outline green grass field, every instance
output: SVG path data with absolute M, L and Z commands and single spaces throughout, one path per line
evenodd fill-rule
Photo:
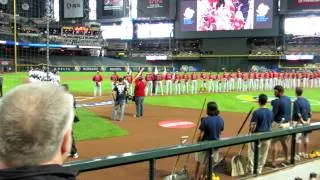
M 238 93 L 234 92 L 232 93 L 210 94 L 203 94 L 183 96 L 165 96 L 149 97 L 145 98 L 145 104 L 162 106 L 173 107 L 190 108 L 201 109 L 205 98 L 207 97 L 207 101 L 216 101 L 218 104 L 221 111 L 232 112 L 248 112 L 251 107 L 256 106 L 256 103 L 250 102 L 237 98 L 238 95 L 253 96 L 258 96 L 260 92 L 242 92 Z M 82 121 L 75 125 L 75 135 L 78 140 L 84 140 L 101 138 L 106 137 L 122 136 L 128 134 L 127 132 L 112 124 L 111 122 L 97 116 L 93 113 L 85 109 L 79 109 L 79 115 Z M 96 73 L 92 72 L 87 73 L 77 72 L 62 72 L 61 77 L 62 83 L 68 83 L 71 91 L 74 94 L 84 93 L 91 95 L 93 88 L 93 84 L 91 80 L 92 76 Z M 18 73 L 14 74 L 4 74 L 4 93 L 18 85 L 24 83 L 27 78 L 27 73 Z M 311 103 L 314 112 L 320 112 L 320 102 L 319 89 L 305 89 L 304 96 L 308 98 Z M 111 90 L 111 83 L 109 79 L 110 73 L 103 73 L 105 80 L 103 84 L 103 92 L 108 94 Z M 286 95 L 290 96 L 294 96 L 294 90 L 286 90 Z M 272 91 L 265 92 L 269 97 L 273 95 Z M 87 129 L 91 129 L 91 131 L 87 131 Z M 123 76 L 125 73 L 121 73 Z M 90 123 L 94 121 L 96 123 Z

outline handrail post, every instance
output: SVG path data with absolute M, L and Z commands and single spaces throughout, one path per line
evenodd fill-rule
M 291 156 L 290 163 L 294 165 L 295 164 L 295 160 L 296 148 L 296 133 L 294 133 L 293 135 L 292 133 L 292 138 L 291 143 L 292 141 L 291 146 Z
M 259 156 L 259 150 L 260 140 L 256 140 L 255 142 L 254 140 L 254 165 L 253 174 L 257 175 L 258 174 L 258 170 Z
M 213 173 L 212 166 L 213 161 L 212 158 L 213 160 L 212 154 L 213 156 L 213 148 L 211 148 L 208 153 L 209 154 L 208 167 L 208 171 L 207 180 L 212 180 L 212 171 Z
M 149 162 L 149 179 L 151 180 L 155 180 L 156 178 L 156 160 L 154 159 L 150 159 Z

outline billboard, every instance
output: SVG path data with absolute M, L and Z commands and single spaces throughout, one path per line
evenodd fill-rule
M 109 19 L 122 18 L 124 15 L 124 0 L 98 0 L 97 3 L 97 13 L 98 19 Z
M 184 37 L 192 38 L 233 37 L 243 37 L 266 36 L 277 36 L 279 33 L 279 18 L 277 15 L 276 0 L 180 0 L 178 4 L 178 20 L 175 24 L 176 34 L 177 38 L 186 38 Z
M 232 1 L 228 0 L 223 1 L 207 0 L 182 0 L 180 8 L 180 29 L 183 31 L 211 31 L 234 30 L 244 30 L 261 29 L 265 29 L 272 28 L 273 10 L 273 0 L 247 0 L 249 1 L 236 0 Z
M 169 17 L 170 15 L 170 4 L 169 0 L 139 0 L 138 3 L 137 9 L 138 19 L 139 17 L 146 18 L 165 17 Z
M 83 18 L 84 16 L 84 0 L 64 0 L 64 18 Z

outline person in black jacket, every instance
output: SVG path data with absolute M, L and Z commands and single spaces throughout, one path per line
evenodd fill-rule
M 73 97 L 67 93 L 60 87 L 55 86 L 47 82 L 41 83 L 32 83 L 19 86 L 9 92 L 1 99 L 0 108 L 0 180 L 7 180 L 11 179 L 20 180 L 75 180 L 78 173 L 68 168 L 61 166 L 69 154 L 71 146 L 71 133 L 74 114 L 73 105 Z

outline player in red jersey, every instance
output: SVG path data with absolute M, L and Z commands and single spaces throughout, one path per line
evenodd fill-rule
M 238 92 L 242 90 L 243 88 L 242 89 L 243 83 L 243 73 L 239 70 L 238 70 L 236 75 L 237 81 L 237 90 Z
M 182 77 L 182 90 L 183 94 L 187 94 L 190 92 L 188 91 L 189 89 L 188 90 L 189 84 L 189 76 L 185 71 Z
M 117 72 L 114 72 L 111 76 L 110 78 L 112 86 L 112 92 L 114 88 L 114 87 L 118 81 L 119 79 L 119 75 L 118 77 Z
M 149 91 L 151 96 L 152 96 L 153 83 L 154 79 L 154 75 L 152 73 L 148 73 L 145 77 L 145 78 L 147 85 L 145 95 L 148 96 Z
M 317 73 L 317 78 L 318 84 L 317 82 L 318 86 L 317 86 L 319 89 L 320 85 L 320 70 L 318 70 Z
M 230 73 L 230 82 L 229 91 L 234 91 L 235 89 L 235 85 L 236 73 Z
M 302 73 L 303 83 L 303 88 L 306 88 L 307 87 L 308 75 L 308 74 L 306 70 Z
M 314 86 L 314 74 L 315 73 L 311 72 L 309 74 L 309 80 L 310 88 L 313 88 Z
M 217 76 L 217 81 L 216 92 L 222 92 L 222 84 L 224 80 L 223 75 L 224 74 L 217 73 L 216 78 Z
M 197 85 L 198 77 L 196 73 L 194 71 L 191 75 L 191 79 L 192 85 L 191 94 L 197 94 Z
M 133 95 L 133 88 L 132 84 L 133 82 L 133 78 L 131 74 L 131 73 L 128 72 L 126 76 L 124 78 L 125 82 L 127 86 L 128 91 L 129 89 L 129 94 L 132 95 Z
M 180 95 L 181 93 L 181 76 L 177 70 L 176 72 L 173 76 L 173 80 L 175 88 L 175 95 Z
M 249 81 L 249 85 L 248 89 L 251 91 L 254 90 L 254 75 L 255 77 L 254 72 L 251 71 L 248 75 Z
M 254 72 L 254 91 L 258 90 L 259 86 L 260 78 L 260 74 L 258 72 Z
M 159 94 L 158 93 L 158 89 L 160 88 L 160 91 L 162 92 L 160 92 L 163 97 L 163 85 L 162 81 L 163 79 L 163 75 L 161 74 L 156 74 L 155 79 L 156 77 L 155 81 L 156 79 L 156 86 L 155 95 Z
M 206 90 L 206 88 L 207 74 L 204 72 L 203 71 L 200 75 L 201 82 L 200 93 L 203 92 L 207 91 Z
M 210 72 L 208 77 L 209 81 L 207 82 L 209 82 L 208 89 L 209 94 L 210 93 L 214 92 L 215 88 L 216 75 Z
M 166 72 L 168 73 L 165 73 L 164 77 L 166 85 L 166 95 L 172 95 L 172 82 L 173 76 L 170 72 Z
M 225 71 L 223 74 L 223 79 L 224 83 L 223 88 L 223 92 L 228 92 L 229 90 L 230 75 L 231 74 Z
M 264 89 L 267 90 L 271 90 L 271 88 L 269 87 L 271 87 L 269 83 L 270 83 L 269 80 L 270 80 L 270 76 L 269 72 L 266 71 L 264 74 Z
M 259 77 L 258 81 L 259 79 L 259 87 L 260 91 L 263 91 L 264 89 L 264 73 L 259 73 L 258 79 Z
M 249 85 L 249 74 L 247 73 L 242 73 L 242 86 L 241 84 L 242 88 L 241 90 L 244 91 L 248 91 Z
M 94 83 L 94 97 L 96 97 L 97 89 L 100 97 L 102 93 L 102 84 L 103 78 L 99 71 L 98 70 L 95 76 L 93 76 L 92 80 Z

